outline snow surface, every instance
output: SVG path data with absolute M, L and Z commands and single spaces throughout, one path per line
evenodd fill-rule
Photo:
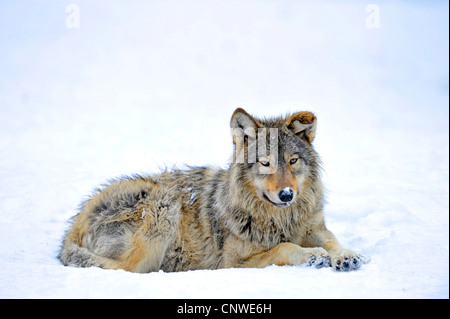
M 66 12 L 67 3 L 55 0 L 40 2 L 17 0 L 0 3 L 0 298 L 449 298 L 449 66 L 448 1 L 376 1 L 379 11 L 379 28 L 372 28 L 366 1 L 204 1 L 75 1 L 79 12 L 79 28 L 70 28 L 72 9 Z M 347 273 L 296 266 L 141 274 L 93 268 L 81 269 L 61 266 L 56 257 L 69 218 L 77 212 L 77 206 L 93 189 L 110 178 L 133 173 L 152 173 L 168 165 L 225 165 L 231 154 L 230 117 L 235 107 L 242 107 L 254 115 L 267 116 L 302 110 L 314 111 L 319 120 L 315 148 L 322 155 L 328 203 L 325 212 L 327 224 L 344 246 L 371 257 L 371 262 L 357 271 Z

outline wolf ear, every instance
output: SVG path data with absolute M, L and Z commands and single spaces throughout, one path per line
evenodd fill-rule
M 310 143 L 312 143 L 314 139 L 315 135 L 317 119 L 313 113 L 304 111 L 306 112 L 299 112 L 294 114 L 287 118 L 286 122 L 286 126 L 293 131 L 293 133 L 304 139 Z
M 241 108 L 237 108 L 234 112 L 232 116 L 230 125 L 232 130 L 233 136 L 233 142 L 236 143 L 235 139 L 235 135 L 237 131 L 242 131 L 246 134 L 252 136 L 256 136 L 258 128 L 262 127 L 260 123 L 250 115 L 246 111 Z

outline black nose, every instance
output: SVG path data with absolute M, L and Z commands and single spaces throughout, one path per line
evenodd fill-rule
M 285 188 L 279 192 L 279 199 L 283 202 L 290 202 L 292 200 L 294 195 L 293 191 L 289 188 Z

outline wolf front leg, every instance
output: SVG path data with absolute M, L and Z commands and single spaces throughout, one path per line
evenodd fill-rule
M 226 267 L 262 268 L 272 265 L 294 265 L 307 264 L 319 268 L 325 266 L 329 266 L 329 258 L 325 249 L 316 247 L 314 248 L 304 248 L 292 243 L 281 243 L 267 251 L 255 251 L 244 257 L 240 255 L 237 259 L 236 250 L 233 255 L 226 263 Z
M 371 260 L 351 250 L 343 248 L 339 243 L 333 233 L 326 228 L 324 221 L 322 212 L 317 212 L 314 221 L 315 221 L 307 232 L 306 241 L 306 246 L 315 247 L 323 247 L 327 252 L 330 257 L 331 265 L 333 268 L 339 271 L 348 271 L 358 269 L 363 263 L 367 263 Z

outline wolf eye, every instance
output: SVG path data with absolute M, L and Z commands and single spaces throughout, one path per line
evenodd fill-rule
M 290 164 L 292 165 L 295 164 L 298 160 L 298 158 L 293 158 L 290 160 Z
M 270 166 L 270 162 L 266 161 L 260 161 L 260 164 L 266 167 Z

